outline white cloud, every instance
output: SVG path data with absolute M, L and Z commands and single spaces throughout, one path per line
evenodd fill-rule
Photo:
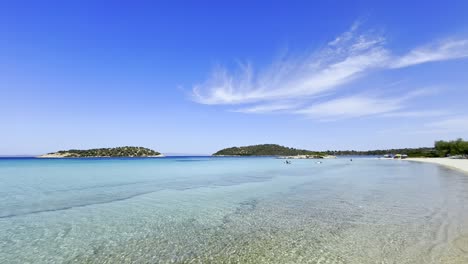
M 407 54 L 401 57 L 397 58 L 390 64 L 390 68 L 401 68 L 423 63 L 448 60 L 468 57 L 468 40 L 449 40 L 417 48 L 411 51 Z
M 427 96 L 431 96 L 438 93 L 441 88 L 435 87 L 424 87 L 426 88 L 417 89 L 404 93 L 401 91 L 390 91 L 393 95 L 389 95 L 387 91 L 385 94 L 363 93 L 346 97 L 340 97 L 319 103 L 315 103 L 308 107 L 295 111 L 296 114 L 302 114 L 316 119 L 327 120 L 327 121 L 334 120 L 367 116 L 392 117 L 403 117 L 410 118 L 428 116 L 440 116 L 444 114 L 448 115 L 450 112 L 430 109 L 415 111 L 408 110 L 408 105 L 412 100 Z
M 357 95 L 358 96 L 353 96 L 340 98 L 313 105 L 309 107 L 296 111 L 296 113 L 306 115 L 318 119 L 332 120 L 346 118 L 365 116 L 386 113 L 399 110 L 403 107 L 402 102 L 406 99 L 402 98 L 386 98 L 388 99 L 374 97 Z
M 395 112 L 387 113 L 380 116 L 385 117 L 413 117 L 411 118 L 420 117 L 427 117 L 442 116 L 450 114 L 448 111 L 438 110 L 423 110 L 419 111 L 411 111 Z
M 233 112 L 252 113 L 265 113 L 282 112 L 293 109 L 297 108 L 301 105 L 298 103 L 290 103 L 278 102 L 280 103 L 261 104 L 243 108 L 233 110 Z
M 336 95 L 338 88 L 342 87 L 356 79 L 367 75 L 376 70 L 385 70 L 412 66 L 423 63 L 468 57 L 468 40 L 451 40 L 423 46 L 412 50 L 408 54 L 401 56 L 393 55 L 391 51 L 385 47 L 385 39 L 380 34 L 359 32 L 360 24 L 355 22 L 350 30 L 337 37 L 323 48 L 315 52 L 298 57 L 283 57 L 262 70 L 255 70 L 251 63 L 239 64 L 239 70 L 233 73 L 222 67 L 216 67 L 206 81 L 193 86 L 192 93 L 192 99 L 200 104 L 215 105 L 243 105 L 232 111 L 247 113 L 285 112 L 295 114 L 303 114 L 320 118 L 349 118 L 377 114 L 389 117 L 411 117 L 434 116 L 438 114 L 436 110 L 424 111 L 412 111 L 406 107 L 407 100 L 420 96 L 427 95 L 432 90 L 417 90 L 398 97 L 388 98 L 378 97 L 361 94 L 344 98 Z M 326 96 L 331 99 L 317 103 L 317 97 Z
M 419 89 L 395 96 L 368 94 L 362 94 L 345 97 L 341 97 L 329 100 L 324 102 L 312 104 L 311 106 L 294 111 L 297 114 L 302 114 L 314 118 L 328 121 L 342 119 L 376 115 L 388 117 L 413 117 L 432 116 L 441 114 L 442 111 L 427 110 L 417 111 L 409 111 L 407 108 L 407 103 L 412 100 L 420 97 L 432 95 L 438 92 L 438 88 L 426 88 L 422 89 Z
M 356 27 L 350 30 L 318 52 L 307 54 L 301 58 L 292 58 L 288 57 L 277 61 L 265 70 L 255 73 L 251 64 L 241 65 L 238 73 L 229 73 L 227 69 L 218 66 L 206 81 L 193 87 L 193 99 L 197 102 L 203 104 L 236 104 L 249 103 L 267 100 L 271 101 L 312 96 L 332 90 L 339 86 L 349 82 L 364 72 L 380 67 L 389 59 L 387 50 L 382 47 L 383 41 L 382 37 L 375 37 L 363 34 L 355 34 Z
M 438 121 L 427 124 L 424 126 L 430 129 L 438 131 L 451 132 L 468 132 L 468 116 L 454 116 Z
M 448 115 L 441 119 L 427 123 L 414 125 L 411 127 L 406 127 L 408 126 L 392 129 L 388 129 L 380 131 L 380 133 L 387 134 L 391 134 L 395 133 L 411 135 L 428 134 L 435 136 L 451 138 L 456 137 L 461 137 L 460 133 L 468 133 L 468 116 L 458 115 Z

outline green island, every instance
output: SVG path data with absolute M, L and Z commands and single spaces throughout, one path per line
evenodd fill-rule
M 213 156 L 297 156 L 301 155 L 314 156 L 325 156 L 325 153 L 307 150 L 291 148 L 275 144 L 259 144 L 261 145 L 256 145 L 237 147 L 226 148 L 219 151 L 213 154 Z
M 291 148 L 275 144 L 266 144 L 226 148 L 214 153 L 213 156 L 299 156 L 322 157 L 348 155 L 377 155 L 396 154 L 398 153 L 405 154 L 409 157 L 436 157 L 459 156 L 465 157 L 468 156 L 468 142 L 460 138 L 456 140 L 446 141 L 440 140 L 435 142 L 434 147 L 410 148 L 388 149 L 360 151 L 352 150 L 337 150 L 315 151 Z
M 99 148 L 83 150 L 73 149 L 67 150 L 63 150 L 39 156 L 39 158 L 71 158 L 94 157 L 161 157 L 162 154 L 154 150 L 142 147 L 124 146 L 125 147 L 105 148 Z

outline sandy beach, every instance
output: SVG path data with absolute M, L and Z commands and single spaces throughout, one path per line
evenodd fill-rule
M 468 159 L 459 159 L 439 158 L 408 158 L 404 160 L 422 162 L 432 163 L 444 166 L 461 171 L 467 174 L 468 174 Z

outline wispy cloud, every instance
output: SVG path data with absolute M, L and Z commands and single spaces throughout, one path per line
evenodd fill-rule
M 252 113 L 267 113 L 282 112 L 289 111 L 293 109 L 296 109 L 302 105 L 300 103 L 292 102 L 275 102 L 273 103 L 260 104 L 256 105 L 232 110 L 233 112 Z
M 388 51 L 383 48 L 383 38 L 364 34 L 355 34 L 357 29 L 354 25 L 350 31 L 337 38 L 320 51 L 305 55 L 299 58 L 287 57 L 280 59 L 262 71 L 255 73 L 251 64 L 241 64 L 237 73 L 230 73 L 227 69 L 220 67 L 215 68 L 210 77 L 204 83 L 195 85 L 192 91 L 193 99 L 197 102 L 204 104 L 236 104 L 249 103 L 268 100 L 281 100 L 295 98 L 301 98 L 305 96 L 312 96 L 332 90 L 356 78 L 362 73 L 382 66 L 388 59 Z
M 448 114 L 438 118 L 434 121 L 427 122 L 422 124 L 419 124 L 408 127 L 408 126 L 390 129 L 381 130 L 379 133 L 384 134 L 393 134 L 395 133 L 411 135 L 427 134 L 443 136 L 451 134 L 468 133 L 468 116 L 464 115 L 452 115 Z
M 379 114 L 389 114 L 405 108 L 405 102 L 414 98 L 426 95 L 430 93 L 429 90 L 416 90 L 396 97 L 369 95 L 363 94 L 338 98 L 319 103 L 313 105 L 296 111 L 296 113 L 306 115 L 317 119 L 326 120 L 332 120 L 365 116 L 369 116 Z
M 390 64 L 390 68 L 399 68 L 406 67 L 418 64 L 436 61 L 440 61 L 463 58 L 468 57 L 468 40 L 462 39 L 464 40 L 448 40 L 432 44 L 417 48 L 411 51 L 407 54 L 398 58 L 395 58 L 393 62 Z
M 453 116 L 445 119 L 434 122 L 429 123 L 424 126 L 429 129 L 434 131 L 447 132 L 468 132 L 468 116 Z
M 340 35 L 319 50 L 297 57 L 285 56 L 263 69 L 255 70 L 251 63 L 244 64 L 240 63 L 237 72 L 232 72 L 221 66 L 216 67 L 206 81 L 193 86 L 191 95 L 193 100 L 201 104 L 214 105 L 242 105 L 233 111 L 248 113 L 256 113 L 285 112 L 293 114 L 299 114 L 321 118 L 349 118 L 367 115 L 378 115 L 409 117 L 416 117 L 435 114 L 435 112 L 413 111 L 398 112 L 405 108 L 405 104 L 412 98 L 419 96 L 410 92 L 402 96 L 389 98 L 372 96 L 365 93 L 347 97 L 341 97 L 337 95 L 338 89 L 357 79 L 367 75 L 376 70 L 387 70 L 412 66 L 423 63 L 468 57 L 468 40 L 448 40 L 426 45 L 416 48 L 401 56 L 394 55 L 386 46 L 386 40 L 382 35 L 371 31 L 362 32 L 359 23 L 355 23 L 348 31 Z M 329 96 L 327 101 L 316 99 L 325 95 Z
M 321 103 L 296 111 L 296 113 L 305 115 L 319 119 L 331 120 L 345 118 L 356 117 L 385 113 L 401 109 L 402 107 L 399 99 L 385 99 L 362 96 L 353 96 L 349 97 L 335 99 Z
M 443 110 L 420 110 L 418 111 L 409 111 L 395 112 L 387 113 L 380 116 L 384 117 L 431 117 L 442 116 L 451 114 L 450 112 Z

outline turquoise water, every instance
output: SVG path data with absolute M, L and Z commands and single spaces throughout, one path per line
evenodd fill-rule
M 468 176 L 435 165 L 393 160 L 363 159 L 341 159 L 325 160 L 319 165 L 316 160 L 294 160 L 290 166 L 275 158 L 220 158 L 185 157 L 152 159 L 0 159 L 0 263 L 468 263 Z

